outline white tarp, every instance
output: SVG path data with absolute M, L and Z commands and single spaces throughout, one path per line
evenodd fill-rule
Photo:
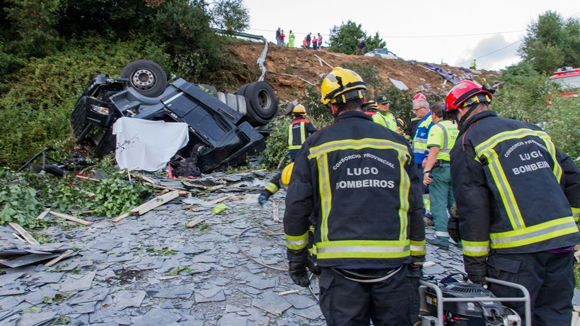
M 189 142 L 188 125 L 185 123 L 143 120 L 123 117 L 117 120 L 113 127 L 113 133 L 117 138 L 116 160 L 121 169 L 128 169 L 136 167 L 140 170 L 151 171 L 156 171 L 165 167 L 169 161 L 179 149 L 183 148 Z

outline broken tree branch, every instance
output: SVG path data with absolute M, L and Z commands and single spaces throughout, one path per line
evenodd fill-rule
M 315 54 L 313 55 L 316 57 L 325 64 L 332 69 L 334 69 L 334 67 L 332 66 L 317 55 Z
M 60 261 L 71 256 L 75 252 L 72 250 L 67 250 L 59 256 L 51 260 L 45 264 L 45 266 L 50 267 L 54 265 Z
M 297 78 L 307 83 L 312 86 L 316 86 L 315 84 L 299 76 L 288 74 L 272 72 L 273 71 L 269 71 L 267 72 L 273 74 L 278 75 L 292 77 Z
M 65 219 L 69 221 L 73 222 L 87 226 L 91 225 L 92 223 L 69 215 L 52 211 L 48 212 L 53 216 Z
M 37 220 L 43 220 L 46 215 L 50 212 L 51 208 L 48 208 L 40 214 L 37 218 Z
M 9 225 L 21 235 L 26 241 L 32 245 L 39 245 L 39 242 L 28 232 L 18 224 L 16 223 L 9 223 Z
M 131 210 L 131 213 L 139 215 L 139 216 L 144 214 L 149 211 L 166 203 L 179 196 L 179 191 L 173 191 L 171 192 L 157 197 Z

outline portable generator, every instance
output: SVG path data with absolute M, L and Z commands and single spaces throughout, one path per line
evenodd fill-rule
M 421 281 L 420 293 L 421 303 L 421 326 L 522 326 L 522 319 L 513 309 L 503 306 L 501 302 L 525 302 L 526 311 L 526 325 L 531 326 L 530 315 L 530 302 L 528 290 L 518 284 L 487 278 L 487 282 L 516 288 L 523 292 L 523 297 L 509 298 L 497 298 L 483 284 L 468 283 L 466 276 L 461 273 L 456 273 L 448 276 L 436 283 L 431 281 Z M 452 276 L 463 275 L 463 280 L 459 281 Z

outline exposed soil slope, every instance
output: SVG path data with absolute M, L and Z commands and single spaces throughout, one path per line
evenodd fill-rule
M 319 60 L 316 55 L 333 67 L 340 66 L 346 63 L 367 63 L 375 66 L 381 78 L 386 83 L 390 83 L 389 77 L 403 82 L 413 91 L 427 91 L 435 93 L 447 93 L 452 85 L 437 73 L 425 67 L 423 63 L 412 63 L 408 61 L 359 56 L 328 52 L 324 50 L 318 51 L 283 47 L 269 44 L 268 53 L 265 64 L 268 71 L 266 79 L 274 88 L 278 97 L 283 100 L 293 100 L 301 96 L 305 82 L 298 78 L 278 75 L 274 73 L 288 74 L 300 77 L 314 84 L 318 85 L 324 76 L 330 72 L 331 68 Z M 263 44 L 257 43 L 240 42 L 229 45 L 229 51 L 246 65 L 250 67 L 257 66 L 256 61 L 263 49 Z M 497 71 L 480 71 L 479 74 L 474 74 L 475 79 L 482 82 L 500 75 Z M 437 65 L 442 69 L 451 71 L 460 78 L 463 74 L 462 69 L 445 65 Z

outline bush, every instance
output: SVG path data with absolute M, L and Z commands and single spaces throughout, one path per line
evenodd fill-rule
M 267 168 L 272 169 L 276 169 L 279 163 L 284 157 L 288 151 L 287 138 L 287 130 L 288 126 L 291 121 L 288 117 L 284 117 L 280 116 L 270 122 L 268 126 L 272 128 L 272 131 L 269 135 L 267 139 L 266 150 L 262 153 L 266 159 L 266 164 Z M 290 160 L 288 157 L 286 160 Z
M 563 98 L 558 95 L 559 89 L 545 76 L 532 76 L 526 78 L 522 78 L 516 83 L 509 83 L 500 89 L 494 98 L 491 108 L 503 117 L 517 120 L 541 126 L 550 136 L 559 150 L 571 156 L 580 165 L 580 138 L 577 131 L 577 126 L 580 125 L 579 102 L 577 98 Z M 551 106 L 547 101 L 551 98 Z
M 0 126 L 0 165 L 16 166 L 24 162 L 40 149 L 49 146 L 64 150 L 70 150 L 73 144 L 69 121 L 69 116 L 77 99 L 92 77 L 105 72 L 112 76 L 118 76 L 125 65 L 131 61 L 142 58 L 156 61 L 166 66 L 167 56 L 156 46 L 142 41 L 111 43 L 99 38 L 90 38 L 79 44 L 74 42 L 62 53 L 39 59 L 32 59 L 7 86 L 8 91 L 0 98 L 0 108 L 4 121 Z

